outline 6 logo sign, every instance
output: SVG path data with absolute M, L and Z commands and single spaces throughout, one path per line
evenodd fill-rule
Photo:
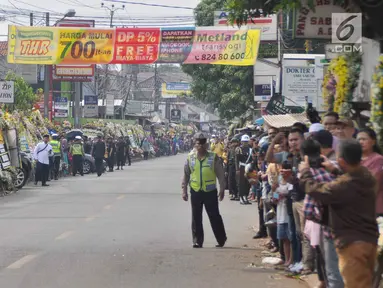
M 339 44 L 358 44 L 362 43 L 362 13 L 332 13 L 332 43 Z

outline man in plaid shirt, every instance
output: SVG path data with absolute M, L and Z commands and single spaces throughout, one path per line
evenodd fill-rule
M 328 208 L 318 203 L 310 196 L 306 194 L 304 204 L 304 214 L 307 220 L 310 220 L 322 224 L 323 242 L 322 250 L 324 254 L 326 277 L 328 282 L 326 287 L 333 288 L 343 288 L 344 286 L 343 280 L 338 267 L 338 257 L 336 252 L 330 227 L 328 225 Z M 321 154 L 326 156 L 336 167 L 339 167 L 335 159 L 335 151 L 332 149 L 333 139 L 332 135 L 329 131 L 323 130 L 315 133 L 312 138 L 320 144 L 321 148 Z M 319 182 L 330 182 L 336 178 L 336 176 L 329 173 L 326 169 L 322 168 L 315 169 L 311 168 L 311 172 L 315 180 Z

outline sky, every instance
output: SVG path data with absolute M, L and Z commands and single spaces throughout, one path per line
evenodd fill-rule
M 75 19 L 92 19 L 96 20 L 96 26 L 103 27 L 109 27 L 110 15 L 110 10 L 101 7 L 102 1 L 106 7 L 111 8 L 114 4 L 114 9 L 121 8 L 125 4 L 125 9 L 119 9 L 115 12 L 113 24 L 116 26 L 122 26 L 131 27 L 136 26 L 141 27 L 190 26 L 194 26 L 193 13 L 193 9 L 201 0 L 105 0 L 103 1 L 97 0 L 0 0 L 0 40 L 7 40 L 8 24 L 27 26 L 30 24 L 29 13 L 34 12 L 34 26 L 45 26 L 44 16 L 46 11 L 50 13 L 50 25 L 52 25 L 58 20 L 70 9 L 74 9 L 77 13 Z M 160 7 L 163 6 L 177 6 L 175 7 Z M 190 9 L 182 9 L 185 7 Z

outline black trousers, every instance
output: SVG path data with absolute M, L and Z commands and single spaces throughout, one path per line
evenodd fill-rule
M 125 163 L 125 156 L 123 155 L 117 155 L 117 167 L 123 167 Z
M 244 166 L 240 166 L 240 171 L 238 187 L 239 187 L 239 196 L 242 197 L 247 197 L 249 193 L 250 188 L 250 184 L 245 176 L 245 168 Z
M 230 194 L 237 196 L 238 196 L 238 188 L 236 176 L 236 170 L 235 165 L 229 165 L 228 182 L 229 190 Z
M 73 155 L 73 166 L 72 173 L 74 176 L 78 173 L 77 172 L 81 175 L 83 175 L 83 156 L 81 155 Z
M 49 164 L 45 164 L 38 162 L 37 161 L 36 166 L 35 181 L 36 183 L 40 181 L 42 182 L 42 185 L 45 185 L 48 179 L 49 175 Z
M 54 156 L 54 164 L 53 162 L 54 168 L 54 178 L 57 179 L 59 174 L 60 165 L 61 157 L 60 155 L 56 155 L 58 156 Z
M 103 158 L 95 158 L 95 165 L 96 171 L 98 176 L 101 176 L 103 172 Z
M 145 152 L 143 153 L 144 155 L 144 160 L 148 160 L 149 152 Z
M 130 152 L 128 151 L 126 151 L 125 155 L 125 159 L 124 163 L 126 164 L 126 163 L 128 159 L 128 164 L 131 165 L 131 161 Z
M 202 219 L 203 209 L 204 205 L 209 218 L 213 232 L 217 241 L 217 243 L 222 245 L 226 243 L 227 238 L 223 221 L 219 211 L 218 201 L 217 190 L 210 192 L 196 192 L 192 190 L 190 192 L 191 196 L 192 216 L 192 231 L 193 243 L 202 246 L 204 241 L 203 218 Z
M 260 206 L 261 195 L 257 195 L 258 210 L 259 216 L 258 215 L 259 221 L 259 232 L 264 235 L 267 235 L 267 230 L 265 225 L 264 216 L 264 210 Z
M 109 155 L 107 162 L 108 162 L 108 166 L 110 171 L 113 171 L 115 163 L 115 155 Z

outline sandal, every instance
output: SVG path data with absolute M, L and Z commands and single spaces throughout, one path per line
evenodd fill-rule
M 300 274 L 303 275 L 308 275 L 313 274 L 313 270 L 309 269 L 305 268 L 307 269 L 303 269 Z

